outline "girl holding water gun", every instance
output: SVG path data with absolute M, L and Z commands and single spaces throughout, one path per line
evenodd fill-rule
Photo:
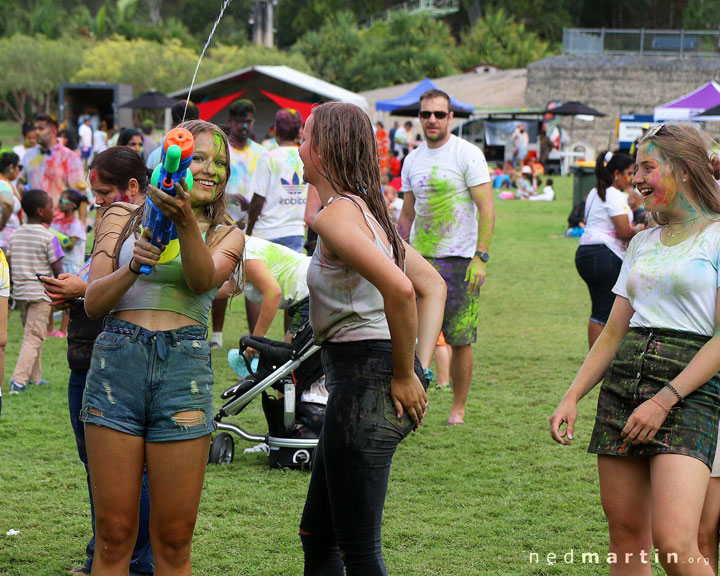
M 168 261 L 162 260 L 163 247 L 152 244 L 153 232 L 148 225 L 141 231 L 142 215 L 148 204 L 132 213 L 111 207 L 106 210 L 98 231 L 85 298 L 85 308 L 90 318 L 109 312 L 103 332 L 97 337 L 88 374 L 82 410 L 96 518 L 96 545 L 92 574 L 127 574 L 138 524 L 138 505 L 143 467 L 146 462 L 151 498 L 150 529 L 156 575 L 190 573 L 190 549 L 200 498 L 213 424 L 211 355 L 206 339 L 208 312 L 218 288 L 240 267 L 245 240 L 239 228 L 227 226 L 225 190 L 229 176 L 227 137 L 215 124 L 193 120 L 182 125 L 195 139 L 188 171 L 195 181 L 191 187 L 189 173 L 168 193 L 149 185 L 147 197 L 175 226 L 180 253 Z M 140 273 L 143 266 L 151 267 L 149 275 Z

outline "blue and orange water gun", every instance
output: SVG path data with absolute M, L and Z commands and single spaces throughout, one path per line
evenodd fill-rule
M 154 170 L 151 179 L 153 185 L 171 196 L 175 196 L 175 184 L 184 178 L 188 189 L 192 189 L 193 181 L 192 173 L 188 170 L 194 154 L 194 139 L 192 134 L 184 128 L 175 128 L 167 133 L 162 143 L 161 162 Z M 166 246 L 157 264 L 162 264 L 173 260 L 179 253 L 179 242 L 176 228 L 173 222 L 164 215 L 155 205 L 149 197 L 146 197 L 143 226 L 152 229 L 151 243 L 157 246 Z M 139 270 L 144 274 L 149 274 L 153 268 L 144 264 Z

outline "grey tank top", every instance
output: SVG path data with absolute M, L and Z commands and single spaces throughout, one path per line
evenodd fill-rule
M 316 341 L 349 342 L 364 340 L 390 340 L 390 333 L 385 314 L 383 297 L 376 287 L 348 265 L 333 263 L 323 256 L 321 248 L 321 239 L 319 238 L 308 269 L 307 279 L 310 295 L 310 321 Z M 374 236 L 374 242 L 386 257 L 393 259 L 392 249 L 388 250 L 377 233 L 371 221 L 379 224 L 376 219 L 364 211 L 358 203 L 350 198 L 339 196 L 334 200 L 348 200 L 360 209 Z

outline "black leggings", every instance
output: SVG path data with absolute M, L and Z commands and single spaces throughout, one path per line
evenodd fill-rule
M 351 343 L 323 345 L 322 358 L 329 395 L 323 427 L 315 454 L 311 480 L 300 525 L 300 532 L 305 558 L 305 576 L 383 576 L 387 574 L 382 553 L 381 524 L 392 458 L 399 443 L 413 428 L 413 423 L 405 412 L 399 421 L 390 394 L 392 367 L 391 345 L 389 341 L 362 341 Z M 419 360 L 415 359 L 415 372 L 426 389 L 427 385 Z
M 592 304 L 590 321 L 604 326 L 607 322 L 614 302 L 615 296 L 612 291 L 621 270 L 622 260 L 604 244 L 580 245 L 575 256 L 575 264 L 579 274 L 588 286 Z

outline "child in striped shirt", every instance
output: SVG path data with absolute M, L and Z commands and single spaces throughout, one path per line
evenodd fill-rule
M 43 342 L 46 336 L 46 327 L 50 311 L 49 300 L 37 276 L 58 276 L 62 271 L 63 250 L 55 234 L 47 229 L 53 218 L 53 202 L 49 194 L 41 190 L 28 190 L 23 194 L 22 208 L 27 217 L 27 222 L 15 231 L 10 239 L 7 255 L 10 264 L 13 296 L 22 318 L 24 329 L 22 346 L 10 384 L 10 394 L 18 394 L 25 391 L 27 384 L 47 384 L 42 378 L 41 358 Z

